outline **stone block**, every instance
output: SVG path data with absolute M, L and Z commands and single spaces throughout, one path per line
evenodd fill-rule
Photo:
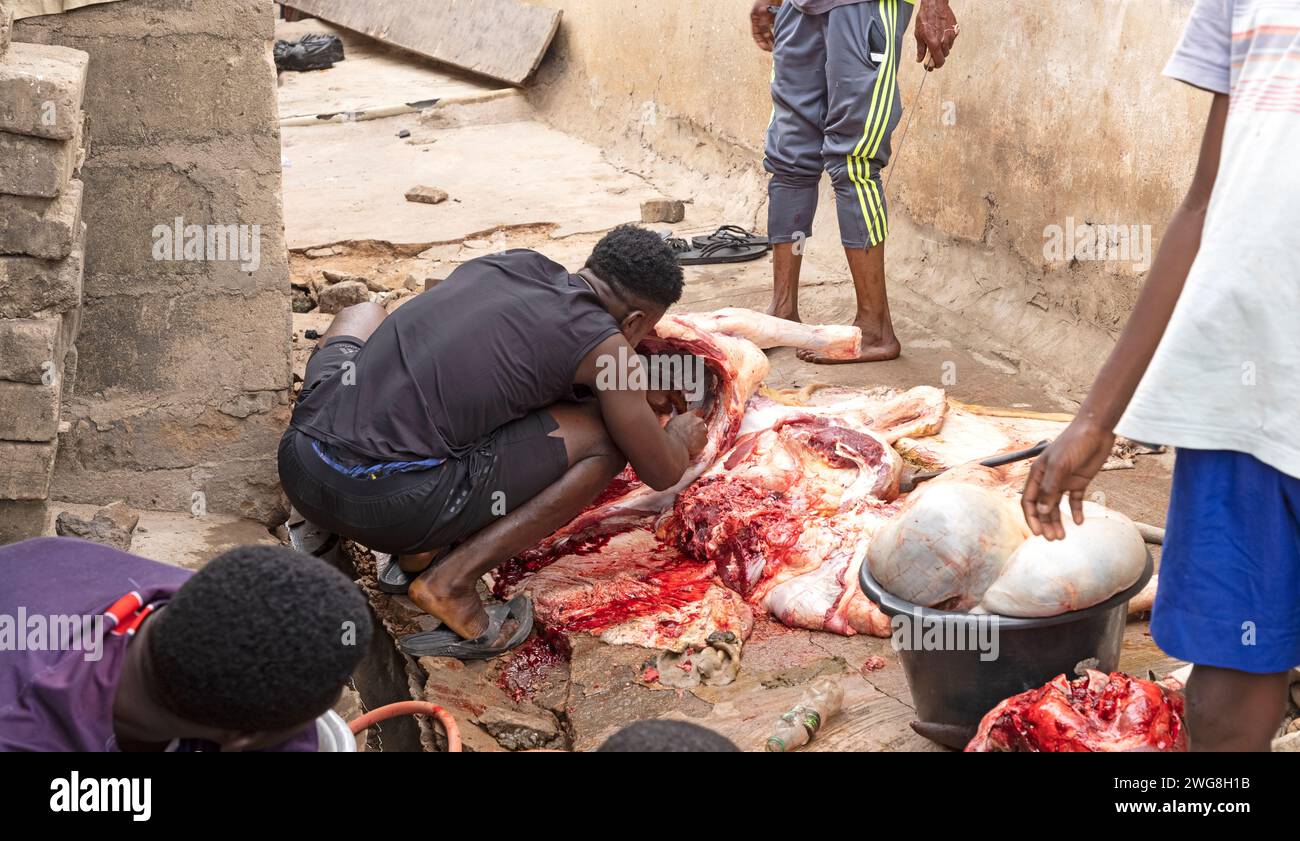
M 8 195 L 0 195 L 0 254 L 13 255 L 25 255 L 51 260 L 67 257 L 80 239 L 82 227 L 81 216 L 83 185 L 79 179 L 73 179 L 55 198 Z
M 188 279 L 207 290 L 274 291 L 284 294 L 288 286 L 287 263 L 282 234 L 279 175 L 262 175 L 238 169 L 239 164 L 219 165 L 213 160 L 192 160 L 195 150 L 169 147 L 174 153 L 172 162 L 123 158 L 122 149 L 95 155 L 84 173 L 86 196 L 82 219 L 87 223 L 87 294 L 98 296 L 147 293 L 182 288 Z M 228 259 L 185 259 L 183 239 L 177 252 L 174 231 L 179 216 L 183 231 L 190 226 L 247 226 L 239 231 L 249 246 L 256 226 L 256 255 L 226 255 Z M 262 154 L 232 142 L 228 146 L 255 158 Z M 172 259 L 168 261 L 163 238 L 171 234 Z M 257 270 L 250 273 L 242 267 L 255 263 Z M 141 152 L 139 158 L 154 153 L 150 150 Z M 278 155 L 277 147 L 265 150 Z
M 83 51 L 66 47 L 40 44 L 14 43 L 0 65 L 0 131 L 60 140 L 70 140 L 76 134 L 86 85 L 89 56 Z
M 641 203 L 641 216 L 642 222 L 651 223 L 659 222 L 668 223 L 679 223 L 685 218 L 685 207 L 683 202 L 679 200 L 664 200 L 649 200 Z
M 24 196 L 55 197 L 68 184 L 80 161 L 82 133 L 80 127 L 72 139 L 58 140 L 0 131 L 0 193 Z
M 49 511 L 48 501 L 42 499 L 36 500 L 0 500 L 0 545 L 11 543 L 40 536 L 44 533 Z
M 102 28 L 77 36 L 28 32 L 28 20 L 19 24 L 23 40 L 54 40 L 86 51 L 93 56 L 83 107 L 93 115 L 96 137 L 106 145 L 119 146 L 137 143 L 139 138 L 180 139 L 193 143 L 257 132 L 277 135 L 278 118 L 276 97 L 263 95 L 268 85 L 274 85 L 275 72 L 266 37 L 253 36 L 252 30 L 273 23 L 272 6 L 262 3 L 258 11 L 244 13 L 247 30 L 230 36 L 217 36 L 204 32 L 158 35 L 159 24 L 171 18 L 211 16 L 213 7 L 228 4 L 206 1 L 178 9 L 173 2 L 151 15 L 132 34 L 110 35 Z M 139 0 L 115 4 L 116 14 L 126 15 Z M 77 23 L 86 10 L 78 10 L 67 23 Z M 214 61 L 214 48 L 221 58 Z
M 63 320 L 58 316 L 0 320 L 0 380 L 31 384 L 48 383 L 57 378 L 56 365 L 61 363 L 60 349 Z
M 319 294 L 319 309 L 322 313 L 335 314 L 350 306 L 370 301 L 370 291 L 365 283 L 361 281 L 350 280 L 334 284 L 323 289 Z
M 283 292 L 266 292 L 254 295 L 211 293 L 205 290 L 160 290 L 147 294 L 86 298 L 80 311 L 82 327 L 75 340 L 79 349 L 78 386 L 83 395 L 121 388 L 128 394 L 163 392 L 169 401 L 193 407 L 217 396 L 243 391 L 287 391 L 291 381 L 288 339 L 292 331 L 287 281 Z
M 51 385 L 0 381 L 0 405 L 5 409 L 0 414 L 0 440 L 38 442 L 56 440 L 60 413 L 60 395 L 58 379 Z
M 0 256 L 0 319 L 22 319 L 38 314 L 51 314 L 67 312 L 78 307 L 81 301 L 84 270 L 84 252 L 79 238 L 72 252 L 62 259 L 49 260 L 26 256 Z
M 0 441 L 0 464 L 5 464 L 5 469 L 0 471 L 0 500 L 42 500 L 48 497 L 57 446 L 57 441 L 35 443 Z
M 423 185 L 419 185 L 412 188 L 405 193 L 406 200 L 410 202 L 433 204 L 438 204 L 444 202 L 448 199 L 448 193 L 441 189 L 434 187 Z

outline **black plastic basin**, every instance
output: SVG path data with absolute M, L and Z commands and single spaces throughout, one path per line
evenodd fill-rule
M 1043 618 L 1017 618 L 943 611 L 918 606 L 885 592 L 872 576 L 865 560 L 860 569 L 861 590 L 894 622 L 894 639 L 919 719 L 912 727 L 919 733 L 939 743 L 960 749 L 972 738 L 983 716 L 1001 701 L 1013 695 L 1041 686 L 1060 673 L 1074 678 L 1076 665 L 1095 658 L 1097 670 L 1109 673 L 1117 668 L 1127 619 L 1127 602 L 1147 584 L 1154 571 L 1149 550 L 1144 571 L 1133 585 L 1100 604 L 1081 610 Z M 996 658 L 981 659 L 985 652 L 967 645 L 944 647 L 907 647 L 917 637 L 913 629 L 937 628 L 941 622 L 946 637 L 967 641 L 997 638 Z M 900 630 L 898 615 L 912 618 Z

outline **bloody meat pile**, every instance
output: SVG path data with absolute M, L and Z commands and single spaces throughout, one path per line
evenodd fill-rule
M 666 317 L 641 353 L 690 353 L 703 359 L 713 380 L 704 409 L 709 441 L 677 487 L 655 492 L 626 470 L 593 505 L 548 539 L 502 567 L 494 576 L 494 592 L 503 597 L 526 591 L 533 600 L 539 622 L 559 631 L 593 633 L 606 642 L 677 651 L 702 647 L 712 633 L 728 630 L 747 637 L 754 609 L 764 610 L 789 626 L 847 634 L 889 635 L 889 621 L 861 592 L 857 578 L 873 534 L 897 515 L 907 498 L 898 493 L 905 458 L 925 468 L 950 467 L 994 453 L 1023 448 L 1060 430 L 1062 422 L 980 417 L 964 409 L 951 409 L 942 390 L 926 386 L 906 390 L 825 388 L 793 404 L 758 393 L 769 364 L 759 346 L 789 345 L 850 354 L 860 340 L 856 329 L 798 324 L 741 309 Z M 997 474 L 1009 487 L 1023 480 L 1014 466 Z
M 1108 752 L 1131 751 L 1187 751 L 1181 685 L 1171 677 L 1160 683 L 1131 677 L 1120 672 L 1108 674 L 1089 669 L 1085 676 L 1070 681 L 1060 674 L 1046 685 L 1004 700 L 984 717 L 973 740 L 965 747 L 967 752 Z

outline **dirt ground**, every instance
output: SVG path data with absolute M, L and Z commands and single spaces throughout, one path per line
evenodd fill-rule
M 686 221 L 671 227 L 678 236 L 708 231 L 725 222 L 753 226 L 754 218 L 723 217 L 729 198 L 703 188 L 693 195 L 691 173 L 674 173 L 670 187 L 621 168 L 598 149 L 530 118 L 526 103 L 413 59 L 395 60 L 384 47 L 347 33 L 348 60 L 334 69 L 311 74 L 286 74 L 281 83 L 286 229 L 291 251 L 291 275 L 306 308 L 327 283 L 326 272 L 368 280 L 371 298 L 391 308 L 470 258 L 506 248 L 533 248 L 576 270 L 605 230 L 638 218 L 641 200 L 669 196 L 687 201 Z M 648 686 L 640 679 L 649 651 L 576 638 L 568 661 L 553 656 L 540 640 L 486 664 L 429 658 L 407 663 L 408 676 L 426 696 L 457 715 L 467 750 L 498 750 L 537 747 L 589 750 L 631 720 L 682 717 L 726 734 L 744 750 L 760 750 L 772 724 L 816 677 L 833 676 L 845 687 L 845 710 L 826 725 L 810 750 L 942 750 L 908 728 L 915 714 L 903 672 L 887 640 L 791 630 L 760 616 L 746 645 L 739 680 L 730 687 L 671 690 Z M 866 366 L 814 366 L 800 362 L 791 350 L 774 350 L 769 385 L 787 387 L 817 382 L 907 387 L 931 383 L 964 402 L 1047 411 L 1071 411 L 1065 389 L 980 348 L 960 346 L 928 330 L 926 312 L 903 308 L 894 315 L 905 353 L 896 361 Z M 681 310 L 706 310 L 726 306 L 766 307 L 771 265 L 766 259 L 738 266 L 689 268 Z M 1094 487 L 1107 505 L 1148 524 L 1163 525 L 1171 460 L 1164 455 L 1139 458 L 1134 469 L 1107 472 Z M 807 255 L 800 304 L 805 321 L 844 322 L 850 320 L 854 296 L 839 254 Z M 1167 673 L 1180 664 L 1156 649 L 1142 620 L 1128 624 L 1120 668 L 1135 674 Z M 372 599 L 392 634 L 430 626 L 407 601 L 375 594 Z M 295 371 L 299 376 L 312 347 L 307 331 L 323 331 L 332 316 L 313 311 L 294 315 Z M 404 192 L 417 184 L 441 188 L 451 198 L 435 206 L 405 201 Z M 430 108 L 370 120 L 367 116 L 403 111 L 403 102 L 441 100 Z M 344 111 L 360 118 L 312 119 Z M 313 21 L 296 27 L 329 28 Z

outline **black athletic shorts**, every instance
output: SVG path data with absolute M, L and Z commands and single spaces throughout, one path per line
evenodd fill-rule
M 569 464 L 563 439 L 549 434 L 559 426 L 544 408 L 492 431 L 464 458 L 451 458 L 434 467 L 390 473 L 379 471 L 352 477 L 329 463 L 309 436 L 291 427 L 281 439 L 278 456 L 279 474 L 284 491 L 299 513 L 315 524 L 381 552 L 407 555 L 457 544 L 523 504 L 564 475 Z M 301 397 L 338 369 L 365 344 L 354 337 L 338 336 L 319 344 L 308 363 Z

